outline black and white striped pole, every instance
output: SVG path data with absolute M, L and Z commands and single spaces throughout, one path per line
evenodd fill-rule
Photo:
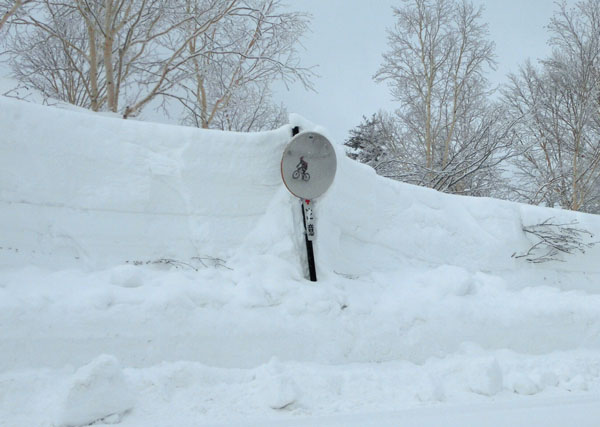
M 314 200 L 323 194 L 331 185 L 335 176 L 337 165 L 335 151 L 329 141 L 321 134 L 314 132 L 302 132 L 295 126 L 292 130 L 292 139 L 285 148 L 281 162 L 281 173 L 284 184 L 290 192 L 301 200 L 302 213 L 307 254 L 309 278 L 313 282 L 317 282 L 313 243 L 316 237 L 314 206 Z

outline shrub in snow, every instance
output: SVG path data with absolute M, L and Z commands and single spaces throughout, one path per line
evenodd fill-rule
M 127 383 L 118 361 L 114 356 L 101 355 L 88 364 L 77 370 L 69 382 L 59 415 L 58 424 L 65 427 L 84 426 L 102 420 L 113 423 L 119 422 L 123 414 L 134 407 L 134 395 Z
M 129 266 L 137 266 L 150 265 L 158 267 L 163 267 L 188 270 L 199 271 L 200 268 L 207 268 L 211 267 L 216 268 L 224 268 L 229 270 L 233 270 L 226 265 L 226 261 L 220 258 L 208 256 L 193 256 L 188 262 L 170 258 L 160 258 L 160 259 L 141 261 L 143 260 L 126 261 Z
M 585 237 L 593 238 L 593 234 L 586 230 L 573 227 L 579 223 L 576 219 L 568 223 L 561 223 L 553 222 L 553 218 L 549 218 L 540 223 L 528 226 L 523 226 L 523 231 L 528 234 L 534 237 L 536 241 L 527 252 L 520 254 L 513 253 L 513 257 L 518 258 L 524 258 L 528 261 L 534 263 L 541 263 L 551 261 L 562 261 L 558 256 L 561 254 L 585 253 L 585 249 L 593 247 L 597 242 L 584 242 Z

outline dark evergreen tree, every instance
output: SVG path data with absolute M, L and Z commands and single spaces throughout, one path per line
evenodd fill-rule
M 350 136 L 344 145 L 348 148 L 346 152 L 347 156 L 362 163 L 364 163 L 374 168 L 384 160 L 386 156 L 386 142 L 389 136 L 386 133 L 386 127 L 384 123 L 384 117 L 382 113 L 377 113 L 368 118 L 364 116 L 362 122 L 355 128 L 350 131 Z

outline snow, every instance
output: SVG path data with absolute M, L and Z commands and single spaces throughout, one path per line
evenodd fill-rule
M 119 422 L 122 415 L 133 408 L 135 400 L 118 362 L 114 356 L 101 355 L 87 365 L 80 368 L 73 374 L 69 382 L 65 396 L 60 408 L 58 419 L 59 424 L 67 426 L 74 426 L 91 424 L 99 420 Z
M 278 162 L 295 126 L 327 135 L 327 131 L 294 114 L 287 126 L 266 133 L 240 134 L 138 122 L 37 105 L 0 96 L 0 384 L 0 426 L 70 426 L 119 424 L 123 426 L 272 425 L 598 425 L 600 414 L 600 245 L 554 262 L 533 265 L 511 255 L 526 252 L 534 242 L 521 229 L 552 217 L 562 222 L 579 221 L 579 226 L 599 235 L 600 217 L 482 198 L 457 197 L 384 179 L 367 167 L 347 159 L 337 144 L 338 169 L 332 188 L 314 203 L 317 233 L 315 244 L 318 283 L 307 282 L 300 204 L 282 185 Z

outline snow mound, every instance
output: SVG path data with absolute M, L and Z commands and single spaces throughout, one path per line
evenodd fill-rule
M 503 388 L 503 375 L 499 363 L 495 358 L 490 360 L 483 360 L 476 364 L 469 372 L 470 376 L 469 380 L 470 390 L 477 393 L 489 396 L 497 395 Z
M 85 266 L 93 268 L 164 261 L 192 264 L 195 260 L 220 259 L 259 271 L 277 260 L 277 270 L 291 277 L 303 276 L 300 206 L 297 200 L 284 189 L 278 164 L 295 124 L 303 130 L 323 130 L 295 114 L 291 124 L 269 132 L 242 134 L 130 121 L 35 105 L 0 97 L 0 128 L 4 129 L 0 139 L 0 260 L 4 266 L 37 265 L 55 268 Z M 315 202 L 318 238 L 315 245 L 319 277 L 326 279 L 335 273 L 351 277 L 364 277 L 377 272 L 448 266 L 452 283 L 440 284 L 450 294 L 471 292 L 466 275 L 474 271 L 499 272 L 512 283 L 547 284 L 567 288 L 573 284 L 588 291 L 600 292 L 595 283 L 600 277 L 600 265 L 593 260 L 600 256 L 600 244 L 583 254 L 557 257 L 557 261 L 535 267 L 511 255 L 527 251 L 533 244 L 522 228 L 551 217 L 566 223 L 577 219 L 579 226 L 595 234 L 600 232 L 599 217 L 494 200 L 453 196 L 381 178 L 372 169 L 346 158 L 338 145 L 338 177 L 326 195 Z
M 583 395 L 596 403 L 600 384 L 600 263 L 600 244 L 583 253 L 557 256 L 555 261 L 535 265 L 513 255 L 525 253 L 535 242 L 522 229 L 552 218 L 561 223 L 573 223 L 596 235 L 600 232 L 600 217 L 493 200 L 453 196 L 381 178 L 371 169 L 346 158 L 338 145 L 337 177 L 329 191 L 313 203 L 318 237 L 315 243 L 318 283 L 307 282 L 300 204 L 282 185 L 278 163 L 294 126 L 327 132 L 296 115 L 281 129 L 249 135 L 121 120 L 97 115 L 38 106 L 0 97 L 0 326 L 0 419 L 11 425 L 56 425 L 53 408 L 59 407 L 61 425 L 120 422 L 133 426 L 176 426 L 229 422 L 239 417 L 241 425 L 270 425 L 266 420 L 343 414 L 341 425 L 367 424 L 351 414 L 401 410 L 415 406 L 526 399 Z M 322 419 L 297 425 L 326 425 Z M 388 425 L 398 425 L 398 417 L 389 417 Z M 127 367 L 126 378 L 116 358 Z M 85 365 L 74 374 L 69 367 Z
M 134 394 L 128 384 L 118 361 L 114 356 L 101 355 L 88 364 L 78 369 L 72 377 L 69 382 L 58 420 L 59 424 L 66 427 L 85 426 L 101 420 L 106 423 L 117 424 L 120 420 L 122 415 L 133 408 L 135 400 Z
M 244 238 L 263 215 L 275 192 L 282 191 L 278 162 L 291 131 L 288 127 L 275 131 L 253 134 L 239 134 L 129 121 L 35 105 L 0 97 L 0 126 L 3 130 L 0 140 L 0 204 L 2 263 L 10 265 L 36 263 L 55 266 L 106 265 L 171 258 L 187 260 L 194 256 L 229 254 Z
M 300 391 L 298 386 L 293 377 L 286 373 L 284 368 L 277 358 L 272 358 L 269 363 L 261 367 L 256 375 L 260 380 L 261 385 L 259 389 L 259 394 L 268 407 L 275 410 L 290 409 L 293 404 L 297 402 L 300 397 Z

